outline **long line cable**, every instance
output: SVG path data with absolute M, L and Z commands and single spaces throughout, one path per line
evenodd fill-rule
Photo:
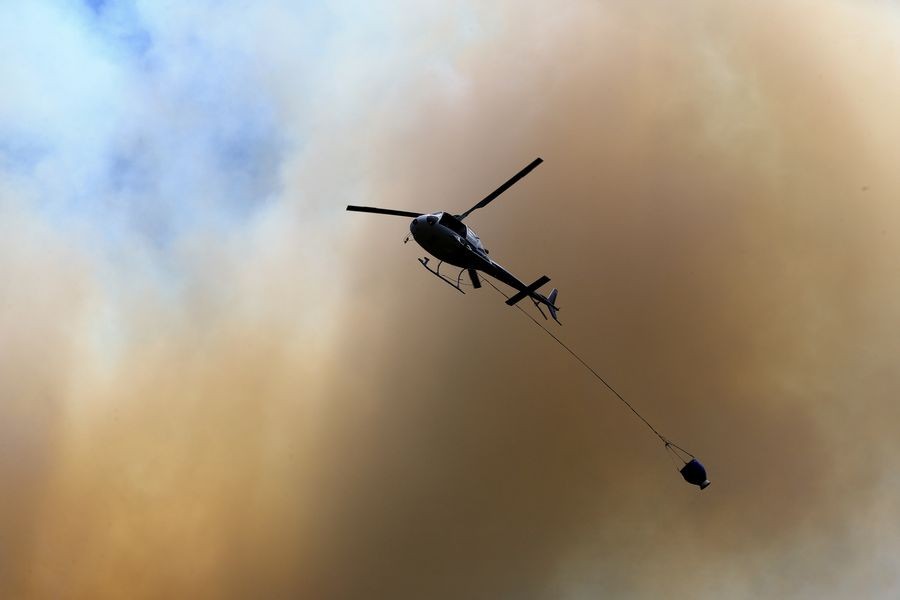
M 676 445 L 664 436 L 643 416 L 614 388 L 592 367 L 580 356 L 566 344 L 555 334 L 531 314 L 525 310 L 517 303 L 515 307 L 546 333 L 582 365 L 640 419 L 665 445 L 667 449 L 674 448 L 683 452 L 692 458 L 694 458 L 693 454 Z M 510 297 L 500 289 L 492 282 L 487 278 L 483 279 L 496 291 L 507 299 Z M 682 457 L 673 451 L 678 458 L 685 462 Z

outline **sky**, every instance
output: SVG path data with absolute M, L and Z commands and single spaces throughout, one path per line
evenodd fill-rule
M 897 474 L 900 325 L 900 182 L 895 159 L 900 148 L 900 5 L 878 0 L 642 1 L 341 2 L 112 0 L 0 2 L 0 560 L 0 596 L 23 598 L 502 598 L 579 600 L 589 598 L 896 598 L 900 592 L 900 479 Z M 545 163 L 469 220 L 497 261 L 528 282 L 546 272 L 560 290 L 560 335 L 666 435 L 704 460 L 713 484 L 702 493 L 683 482 L 659 441 L 578 364 L 488 287 L 461 296 L 421 270 L 405 219 L 345 212 L 348 203 L 418 211 L 464 211 L 538 155 Z

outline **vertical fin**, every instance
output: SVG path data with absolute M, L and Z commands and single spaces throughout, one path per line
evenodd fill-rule
M 549 295 L 547 299 L 547 305 L 553 319 L 558 323 L 559 323 L 557 316 L 557 309 L 555 305 L 556 299 L 558 295 L 558 288 L 553 288 Z

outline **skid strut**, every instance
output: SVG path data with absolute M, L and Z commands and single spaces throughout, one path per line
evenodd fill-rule
M 418 260 L 426 270 L 433 274 L 446 283 L 461 293 L 465 294 L 460 285 L 460 281 L 463 271 L 461 270 L 455 282 L 451 279 L 440 273 L 440 267 L 443 261 L 439 261 L 437 268 L 433 269 L 428 266 L 429 260 L 428 256 L 427 257 L 419 258 Z

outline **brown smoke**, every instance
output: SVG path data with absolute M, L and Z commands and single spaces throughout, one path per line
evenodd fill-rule
M 897 28 L 889 5 L 832 3 L 609 3 L 496 5 L 477 15 L 500 34 L 471 41 L 452 66 L 405 77 L 363 118 L 367 204 L 416 210 L 464 210 L 538 154 L 547 162 L 470 221 L 496 260 L 527 281 L 547 272 L 561 291 L 561 337 L 596 367 L 662 431 L 706 461 L 714 485 L 702 493 L 682 482 L 657 440 L 578 364 L 488 287 L 462 296 L 425 274 L 414 262 L 418 248 L 400 245 L 408 223 L 402 218 L 340 214 L 353 238 L 334 238 L 331 218 L 347 203 L 291 195 L 295 189 L 323 191 L 342 174 L 333 166 L 323 175 L 299 158 L 288 167 L 283 201 L 237 236 L 197 235 L 177 248 L 186 280 L 174 304 L 163 286 L 135 283 L 119 272 L 113 298 L 81 240 L 58 240 L 11 207 L 3 223 L 3 281 L 13 281 L 2 315 L 3 479 L 8 483 L 0 517 L 7 535 L 1 584 L 11 595 L 43 597 L 126 597 L 481 598 L 890 596 L 897 588 L 896 456 L 897 334 L 898 181 L 893 163 L 900 137 L 894 114 L 900 89 L 888 63 Z M 328 157 L 352 157 L 344 141 Z M 318 264 L 318 248 L 325 248 L 335 261 Z

